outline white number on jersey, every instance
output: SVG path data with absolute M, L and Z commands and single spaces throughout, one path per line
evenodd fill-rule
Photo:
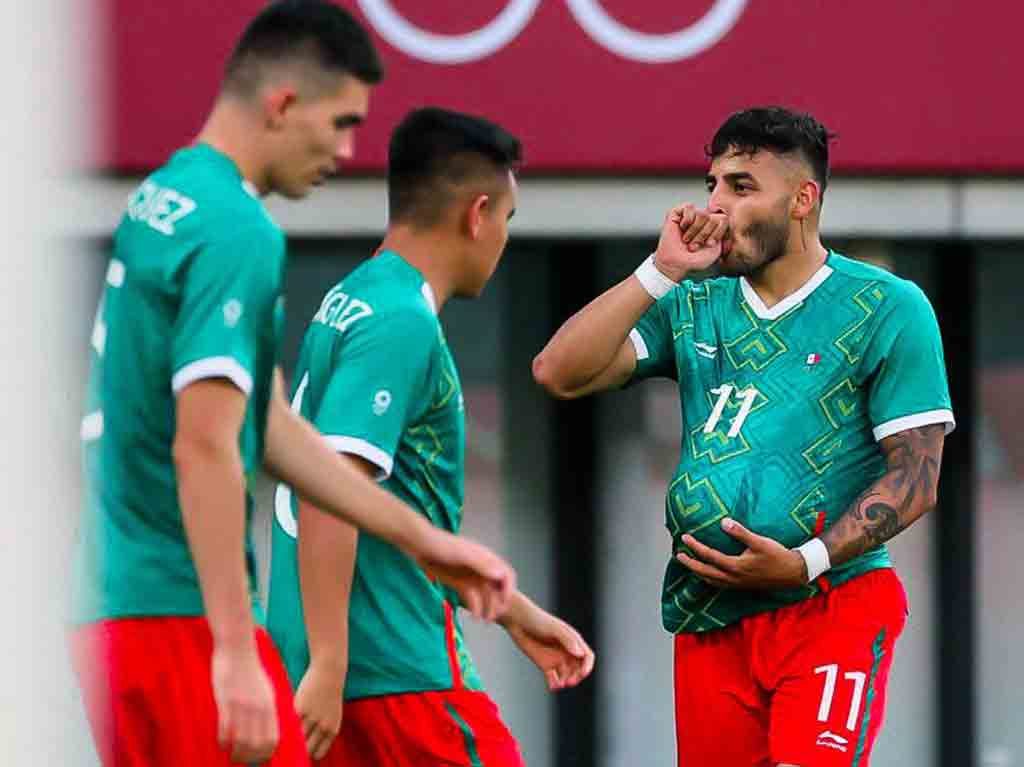
M 292 490 L 286 483 L 278 483 L 275 493 L 275 517 L 282 530 L 292 538 L 297 538 L 297 521 L 292 505 Z M 307 372 L 302 378 L 294 396 L 291 406 L 293 412 L 300 412 L 303 399 L 309 383 L 309 373 Z
M 706 434 L 711 434 L 716 430 L 726 407 L 734 392 L 742 401 L 739 412 L 733 419 L 729 430 L 727 434 L 728 438 L 734 438 L 739 434 L 746 419 L 749 415 L 759 392 L 753 387 L 741 391 L 732 385 L 726 384 L 711 390 L 712 394 L 718 395 L 718 399 L 702 431 Z
M 107 327 L 104 315 L 107 290 L 121 288 L 124 282 L 126 270 L 124 263 L 117 259 L 111 259 L 106 276 L 106 286 L 99 302 L 91 336 L 91 343 L 98 356 L 102 358 L 104 354 L 107 335 Z M 90 442 L 100 438 L 103 433 L 103 410 L 97 410 L 86 415 L 83 419 L 81 425 L 80 438 L 85 442 Z

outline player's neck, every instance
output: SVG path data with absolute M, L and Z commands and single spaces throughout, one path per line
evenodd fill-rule
M 815 236 L 809 248 L 800 243 L 796 249 L 789 249 L 780 257 L 756 273 L 749 276 L 747 280 L 767 307 L 770 308 L 803 287 L 825 263 L 828 257 L 828 251 Z
M 249 113 L 240 104 L 222 98 L 217 103 L 195 141 L 207 144 L 225 155 L 234 162 L 243 178 L 255 186 L 262 196 L 269 192 L 264 163 L 260 156 L 261 152 L 253 137 L 256 133 L 252 127 Z
M 390 250 L 395 252 L 421 273 L 433 292 L 439 313 L 449 298 L 454 294 L 456 282 L 453 263 L 451 258 L 452 248 L 443 233 L 426 230 L 413 230 L 410 226 L 396 225 L 389 228 L 379 250 Z

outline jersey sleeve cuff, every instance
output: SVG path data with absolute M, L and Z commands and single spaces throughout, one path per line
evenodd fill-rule
M 388 479 L 391 475 L 393 468 L 393 457 L 383 450 L 360 438 L 332 435 L 334 436 L 325 436 L 325 440 L 335 452 L 356 455 L 361 457 L 376 466 L 379 470 L 377 478 L 379 482 Z
M 637 328 L 633 328 L 630 332 L 628 336 L 633 345 L 637 360 L 639 361 L 648 359 L 650 355 L 648 347 L 643 337 Z
M 955 429 L 955 421 L 952 411 L 947 409 L 939 409 L 911 415 L 887 421 L 873 428 L 873 434 L 876 441 L 880 441 L 890 436 L 907 430 L 935 424 L 945 424 L 945 431 L 947 435 Z
M 218 356 L 201 359 L 181 367 L 172 377 L 172 389 L 175 395 L 179 394 L 187 386 L 199 380 L 214 378 L 227 378 L 248 397 L 253 389 L 252 375 L 235 358 L 227 356 Z

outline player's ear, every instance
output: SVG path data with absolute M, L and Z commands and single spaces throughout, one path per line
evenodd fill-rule
M 265 90 L 262 97 L 262 107 L 265 121 L 268 127 L 274 130 L 279 130 L 283 125 L 288 112 L 297 100 L 297 93 L 294 87 L 282 86 Z
M 807 218 L 817 209 L 821 194 L 820 186 L 817 182 L 811 179 L 804 179 L 798 186 L 793 204 L 792 217 L 797 220 L 803 220 Z
M 479 238 L 484 222 L 486 216 L 489 212 L 491 202 L 489 194 L 480 194 L 473 198 L 471 203 L 467 211 L 467 217 L 466 221 L 468 233 L 471 239 L 475 240 Z

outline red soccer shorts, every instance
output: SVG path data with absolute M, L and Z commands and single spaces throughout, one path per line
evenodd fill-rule
M 870 752 L 883 720 L 886 687 L 895 643 L 905 624 L 908 606 L 902 585 L 891 568 L 865 574 L 800 603 L 747 618 L 725 629 L 699 634 L 678 634 L 675 646 L 676 729 L 679 766 L 774 767 L 780 763 L 805 767 L 868 767 Z
M 348 701 L 344 707 L 342 729 L 325 758 L 317 763 L 318 767 L 525 767 L 515 740 L 501 720 L 497 706 L 486 693 L 459 689 L 451 691 L 398 694 Z
M 145 618 L 106 620 L 76 628 L 70 638 L 72 661 L 81 684 L 86 709 L 102 764 L 106 767 L 223 767 L 233 764 L 228 753 L 217 744 L 217 714 L 211 682 L 212 637 L 205 617 L 149 617 Z M 256 637 L 259 654 L 275 690 L 281 741 L 268 767 L 308 767 L 310 763 L 286 672 L 268 634 L 259 628 Z

